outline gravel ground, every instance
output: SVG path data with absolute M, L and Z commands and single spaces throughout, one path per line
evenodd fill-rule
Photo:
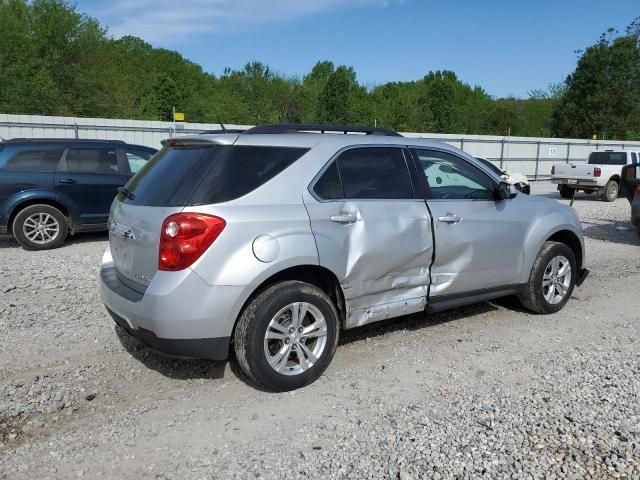
M 17 479 L 88 477 L 177 479 L 224 478 L 582 478 L 640 478 L 640 329 L 637 288 L 640 283 L 639 239 L 630 226 L 628 201 L 621 199 L 610 205 L 579 194 L 574 206 L 583 221 L 591 275 L 562 312 L 549 316 L 530 315 L 509 298 L 433 315 L 414 315 L 345 333 L 332 364 L 320 380 L 305 389 L 285 394 L 262 393 L 244 383 L 233 364 L 166 360 L 118 332 L 100 303 L 97 287 L 98 264 L 106 243 L 106 235 L 82 236 L 52 252 L 24 252 L 11 238 L 0 237 L 0 478 Z M 550 184 L 537 184 L 533 192 L 558 199 Z

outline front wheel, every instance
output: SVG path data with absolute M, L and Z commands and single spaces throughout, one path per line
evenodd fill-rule
M 524 290 L 519 297 L 521 304 L 527 309 L 536 313 L 547 314 L 554 313 L 562 309 L 569 299 L 573 291 L 578 273 L 577 270 L 575 254 L 566 244 L 549 241 L 544 243 L 534 263 L 529 280 Z
M 618 196 L 619 191 L 619 187 L 618 183 L 614 180 L 609 180 L 606 186 L 602 197 L 604 201 L 608 202 L 612 202 L 616 200 Z
M 249 379 L 271 391 L 288 391 L 302 387 L 316 380 L 328 366 L 332 359 L 337 346 L 339 333 L 339 322 L 337 310 L 330 298 L 320 289 L 313 285 L 298 281 L 285 281 L 270 286 L 251 301 L 242 312 L 234 333 L 234 347 L 237 360 L 242 369 Z

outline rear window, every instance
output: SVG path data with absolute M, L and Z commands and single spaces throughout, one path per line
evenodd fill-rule
M 199 146 L 173 147 L 165 148 L 151 158 L 131 180 L 127 185 L 127 190 L 133 194 L 133 199 L 125 197 L 122 193 L 118 197 L 120 201 L 136 205 L 157 206 L 180 206 L 219 203 L 229 201 L 245 195 L 259 187 L 281 172 L 306 153 L 309 149 L 298 148 L 253 146 Z
M 8 171 L 54 172 L 55 171 L 63 151 L 62 146 L 49 147 L 41 145 L 26 145 L 24 146 L 6 146 L 0 150 L 0 167 Z
M 588 164 L 615 165 L 627 165 L 627 157 L 626 152 L 608 152 L 592 152 L 589 157 Z

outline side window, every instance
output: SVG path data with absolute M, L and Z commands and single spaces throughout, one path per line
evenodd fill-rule
M 344 199 L 344 194 L 336 161 L 332 163 L 325 171 L 322 176 L 318 179 L 313 188 L 315 193 L 321 198 L 325 200 Z
M 60 147 L 48 149 L 40 147 L 22 147 L 14 148 L 8 147 L 0 152 L 0 165 L 2 165 L 4 170 L 11 171 L 51 172 L 55 171 L 63 151 Z M 5 157 L 3 162 L 2 157 Z
M 454 155 L 444 152 L 424 150 L 415 150 L 421 169 L 424 173 L 429 187 L 432 199 L 461 199 L 490 200 L 494 199 L 494 184 L 490 177 L 466 161 Z
M 400 148 L 372 147 L 365 147 L 347 150 L 337 158 L 344 191 L 344 197 L 348 199 L 410 199 L 414 198 L 410 177 L 403 153 Z
M 118 174 L 118 163 L 115 149 L 111 148 L 72 148 L 68 150 L 66 158 L 66 166 L 68 172 L 81 173 L 114 174 Z
M 145 150 L 128 148 L 124 151 L 132 174 L 136 174 L 146 163 L 154 154 Z
M 632 163 L 638 163 L 638 160 L 637 155 L 634 151 L 633 153 L 632 151 L 631 156 Z

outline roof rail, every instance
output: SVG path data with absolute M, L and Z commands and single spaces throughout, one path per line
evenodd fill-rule
M 225 128 L 224 130 L 220 129 L 209 130 L 205 130 L 203 131 L 197 133 L 201 135 L 206 134 L 238 134 L 243 133 L 248 129 L 246 129 Z
M 122 144 L 127 143 L 121 140 L 88 139 L 64 138 L 11 138 L 13 139 L 4 140 L 4 143 L 18 143 L 41 142 L 55 143 L 58 142 L 73 142 L 84 143 L 82 142 L 91 143 L 115 143 Z
M 267 124 L 254 127 L 244 131 L 244 134 L 276 134 L 299 133 L 309 132 L 330 133 L 359 133 L 369 135 L 392 136 L 403 136 L 398 133 L 390 129 L 385 128 L 358 126 L 339 125 L 317 124 L 285 124 L 265 125 Z

